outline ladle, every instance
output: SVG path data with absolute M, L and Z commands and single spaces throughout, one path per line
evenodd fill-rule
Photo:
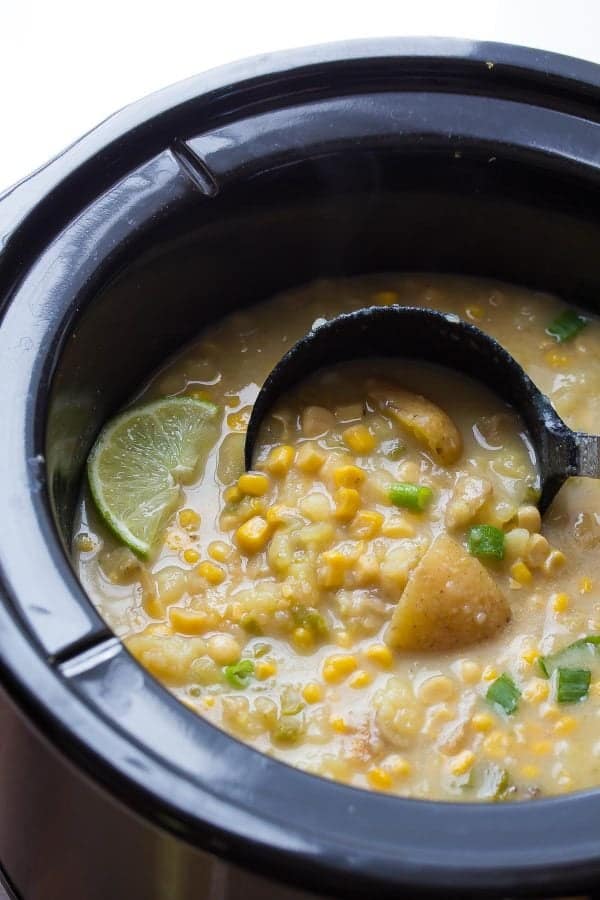
M 548 398 L 541 393 L 519 364 L 495 339 L 455 315 L 424 308 L 391 305 L 384 307 L 371 306 L 318 323 L 290 349 L 271 371 L 257 397 L 248 426 L 245 445 L 245 463 L 247 470 L 252 467 L 255 446 L 263 419 L 279 397 L 317 370 L 343 361 L 373 357 L 417 359 L 434 363 L 461 372 L 486 385 L 513 408 L 521 416 L 537 458 L 541 492 L 538 506 L 541 513 L 545 512 L 563 483 L 571 476 L 600 477 L 600 436 L 570 430 L 553 408 Z

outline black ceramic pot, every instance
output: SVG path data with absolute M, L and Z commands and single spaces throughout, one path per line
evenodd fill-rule
M 302 50 L 240 63 L 176 85 L 117 114 L 43 169 L 4 195 L 0 207 L 0 858 L 16 892 L 28 900 L 157 900 L 325 897 L 505 896 L 575 894 L 600 886 L 600 794 L 596 791 L 514 805 L 463 805 L 405 800 L 349 788 L 291 769 L 248 748 L 190 713 L 134 662 L 94 611 L 73 574 L 66 550 L 85 457 L 99 428 L 157 364 L 216 317 L 318 276 L 386 270 L 435 270 L 491 276 L 555 292 L 598 310 L 600 294 L 600 69 L 588 63 L 515 47 L 446 40 L 378 40 Z

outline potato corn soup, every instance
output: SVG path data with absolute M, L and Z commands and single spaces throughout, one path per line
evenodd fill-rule
M 155 376 L 124 415 L 105 429 L 90 460 L 90 492 L 83 497 L 74 537 L 74 558 L 82 582 L 100 612 L 136 658 L 190 708 L 253 747 L 303 769 L 356 786 L 418 798 L 472 801 L 523 799 L 595 786 L 600 780 L 600 484 L 571 478 L 541 522 L 536 461 L 519 416 L 487 389 L 461 375 L 428 364 L 402 360 L 361 360 L 318 371 L 277 403 L 264 424 L 252 472 L 243 471 L 245 429 L 259 388 L 275 362 L 317 321 L 369 305 L 414 304 L 455 313 L 493 335 L 514 355 L 571 427 L 592 432 L 600 430 L 600 329 L 597 318 L 580 316 L 555 297 L 493 282 L 445 276 L 380 275 L 314 283 L 222 319 Z M 170 463 L 158 465 L 148 446 L 167 446 Z M 145 499 L 126 508 L 122 499 L 129 489 Z M 187 458 L 192 431 L 196 456 Z

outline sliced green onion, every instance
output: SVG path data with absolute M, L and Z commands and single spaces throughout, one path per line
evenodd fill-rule
M 577 702 L 587 697 L 591 679 L 591 672 L 587 669 L 564 668 L 560 667 L 557 671 L 557 685 L 556 694 L 558 703 L 572 703 Z
M 481 558 L 492 558 L 500 560 L 504 559 L 505 547 L 505 536 L 503 531 L 492 525 L 477 525 L 470 529 L 468 535 L 468 550 L 471 555 Z
M 502 708 L 503 711 L 509 715 L 516 711 L 521 692 L 509 675 L 503 674 L 490 685 L 486 694 L 486 699 L 491 703 Z
M 429 487 L 411 483 L 398 482 L 391 485 L 389 492 L 389 498 L 394 505 L 418 511 L 423 511 L 430 502 L 433 496 L 433 491 Z
M 237 663 L 223 668 L 223 673 L 228 682 L 235 688 L 242 689 L 248 686 L 250 679 L 254 674 L 255 669 L 254 662 L 248 659 L 243 659 Z
M 554 654 L 538 658 L 538 665 L 543 677 L 550 678 L 555 670 L 560 667 L 571 668 L 582 668 L 589 664 L 596 657 L 600 656 L 600 635 L 589 635 L 570 644 Z
M 546 329 L 546 333 L 553 337 L 557 342 L 561 343 L 569 340 L 576 336 L 587 324 L 587 320 L 573 310 L 569 309 L 558 315 Z

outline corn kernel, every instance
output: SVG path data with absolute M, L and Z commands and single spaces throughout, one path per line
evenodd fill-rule
M 410 537 L 414 536 L 415 532 L 414 526 L 402 515 L 392 515 L 384 521 L 381 527 L 381 534 L 385 537 L 395 538 Z
M 227 424 L 230 430 L 236 432 L 242 432 L 246 431 L 250 419 L 251 411 L 251 407 L 248 406 L 234 413 L 230 413 L 227 417 Z
M 337 732 L 343 734 L 347 734 L 352 730 L 347 721 L 343 717 L 339 716 L 332 716 L 329 721 L 331 727 Z
M 200 634 L 207 630 L 208 625 L 206 616 L 203 613 L 192 610 L 179 607 L 171 607 L 169 611 L 169 619 L 172 626 L 178 633 L 191 635 L 194 634 Z
M 377 790 L 386 790 L 390 789 L 393 783 L 392 775 L 380 767 L 374 767 L 367 771 L 367 779 L 371 787 Z
M 569 362 L 569 357 L 566 355 L 555 350 L 552 350 L 545 354 L 545 358 L 549 365 L 555 368 L 564 368 Z
M 476 662 L 466 659 L 468 660 L 462 660 L 459 667 L 459 674 L 463 682 L 467 684 L 475 684 L 481 677 L 481 668 Z
M 198 566 L 196 570 L 198 574 L 212 585 L 216 585 L 220 584 L 224 581 L 226 574 L 222 568 L 209 561 L 203 561 Z
M 515 559 L 524 556 L 531 536 L 527 528 L 511 528 L 505 535 L 504 545 L 505 555 L 508 559 Z
M 383 515 L 377 512 L 368 510 L 359 510 L 353 519 L 350 526 L 350 532 L 352 536 L 359 539 L 368 540 L 372 539 L 379 533 L 384 519 Z
M 343 648 L 347 649 L 351 647 L 353 643 L 352 637 L 348 631 L 344 630 L 337 630 L 334 635 L 335 643 L 339 646 Z
M 529 665 L 533 665 L 537 660 L 540 656 L 539 650 L 531 648 L 527 650 L 522 653 L 522 657 L 523 661 Z
M 401 757 L 393 760 L 390 764 L 390 768 L 393 775 L 402 778 L 406 777 L 411 774 L 412 769 L 411 764 L 404 758 Z
M 349 682 L 349 687 L 356 689 L 360 689 L 365 687 L 369 685 L 372 681 L 372 675 L 364 670 L 358 670 L 351 678 Z
M 186 563 L 190 564 L 194 564 L 200 559 L 200 554 L 196 550 L 192 548 L 187 548 L 183 553 L 183 558 Z
M 292 634 L 292 641 L 297 648 L 303 650 L 308 650 L 312 648 L 315 642 L 313 634 L 311 630 L 300 626 L 300 627 L 295 628 Z
M 341 487 L 336 490 L 335 495 L 335 506 L 334 517 L 340 521 L 348 521 L 352 519 L 358 511 L 360 504 L 360 497 L 358 493 L 355 489 Z
M 467 306 L 465 311 L 467 316 L 471 320 L 480 321 L 484 315 L 484 310 L 481 306 L 477 305 L 471 305 Z
M 590 593 L 592 589 L 593 585 L 592 579 L 588 577 L 583 577 L 580 582 L 579 587 L 580 593 L 583 594 Z
M 310 442 L 306 442 L 301 445 L 298 451 L 296 459 L 296 467 L 306 474 L 315 474 L 322 466 L 325 460 L 325 454 L 314 444 Z
M 233 549 L 230 545 L 222 541 L 214 541 L 209 544 L 207 550 L 212 559 L 218 562 L 226 562 L 231 556 Z
M 540 531 L 541 527 L 541 516 L 537 507 L 531 504 L 520 506 L 517 512 L 517 520 L 518 526 L 526 529 L 532 533 L 536 533 Z
M 265 474 L 257 472 L 245 472 L 238 478 L 238 486 L 243 494 L 256 497 L 262 496 L 268 491 L 270 484 L 269 479 Z
M 471 720 L 471 724 L 474 730 L 478 732 L 487 732 L 492 728 L 494 721 L 491 715 L 487 713 L 476 713 Z
M 307 703 L 311 704 L 319 702 L 323 696 L 323 691 L 321 686 L 316 682 L 310 682 L 302 689 L 302 696 Z
M 295 452 L 294 448 L 289 445 L 280 445 L 271 450 L 264 464 L 264 468 L 272 475 L 276 477 L 281 477 L 289 471 L 294 460 Z
M 393 654 L 389 647 L 383 644 L 373 644 L 366 648 L 364 655 L 372 662 L 385 669 L 389 669 L 393 662 Z
M 162 600 L 152 594 L 148 594 L 144 599 L 143 605 L 146 612 L 151 618 L 158 619 L 163 619 L 165 615 L 165 605 Z
M 543 566 L 544 572 L 548 575 L 554 575 L 563 567 L 566 562 L 566 558 L 563 552 L 559 550 L 552 550 L 546 560 Z
M 265 680 L 275 675 L 277 671 L 277 666 L 273 661 L 265 660 L 258 660 L 255 665 L 255 674 L 258 680 Z
M 552 606 L 554 611 L 558 613 L 562 613 L 566 611 L 569 607 L 570 603 L 570 599 L 568 594 L 561 592 L 553 596 Z
M 521 767 L 520 773 L 524 778 L 529 779 L 534 779 L 538 778 L 540 774 L 540 770 L 538 766 L 531 764 L 526 764 Z
M 469 771 L 475 761 L 475 754 L 469 750 L 464 750 L 453 759 L 450 764 L 450 770 L 453 775 L 462 775 Z
M 549 686 L 547 681 L 540 679 L 536 679 L 525 686 L 522 692 L 523 699 L 531 703 L 537 704 L 547 699 L 549 695 Z
M 178 515 L 179 524 L 183 528 L 190 530 L 196 529 L 200 523 L 200 516 L 194 509 L 186 508 L 180 511 Z
M 486 754 L 494 758 L 503 758 L 507 753 L 509 746 L 509 739 L 506 734 L 498 730 L 494 730 L 487 735 L 483 742 L 483 748 Z
M 531 571 L 524 562 L 520 560 L 514 563 L 511 567 L 510 572 L 513 579 L 520 585 L 529 585 L 531 582 L 533 577 Z
M 556 734 L 560 736 L 565 736 L 569 734 L 577 728 L 577 720 L 572 716 L 565 715 L 555 722 L 553 729 Z
M 342 437 L 347 446 L 355 453 L 360 456 L 365 455 L 373 451 L 377 443 L 375 438 L 365 425 L 359 424 L 345 429 L 342 433 Z
M 498 676 L 498 671 L 494 668 L 488 665 L 484 670 L 482 676 L 483 680 L 490 681 L 495 680 Z
M 346 563 L 339 561 L 322 559 L 321 563 L 317 569 L 317 580 L 320 587 L 330 590 L 336 590 L 344 585 L 346 570 Z
M 347 487 L 358 488 L 362 485 L 366 478 L 366 472 L 357 466 L 348 464 L 337 467 L 333 472 L 333 479 L 336 487 Z
M 208 695 L 210 696 L 205 696 L 202 701 L 204 706 L 207 708 L 211 708 L 214 707 L 216 700 L 217 699 L 213 696 Z
M 380 290 L 375 293 L 373 298 L 377 305 L 390 305 L 398 302 L 400 295 L 396 290 Z
M 544 740 L 536 741 L 531 747 L 531 751 L 536 755 L 542 756 L 547 755 L 552 752 L 553 746 L 552 741 L 545 739 Z
M 231 504 L 236 503 L 240 501 L 242 497 L 242 493 L 237 485 L 233 485 L 225 489 L 223 496 L 226 503 Z
M 342 681 L 356 670 L 357 666 L 357 662 L 355 656 L 351 655 L 333 655 L 325 659 L 323 669 L 323 676 L 326 681 L 330 683 L 338 683 Z
M 179 531 L 169 530 L 166 535 L 164 543 L 170 549 L 174 551 L 179 551 L 183 549 L 188 540 L 187 536 L 184 537 Z
M 557 721 L 561 716 L 561 710 L 555 705 L 551 704 L 547 704 L 540 714 L 542 719 L 550 721 Z
M 235 536 L 236 541 L 241 550 L 248 554 L 252 554 L 258 552 L 264 548 L 268 540 L 270 532 L 270 526 L 266 519 L 257 515 L 249 519 L 237 529 Z

